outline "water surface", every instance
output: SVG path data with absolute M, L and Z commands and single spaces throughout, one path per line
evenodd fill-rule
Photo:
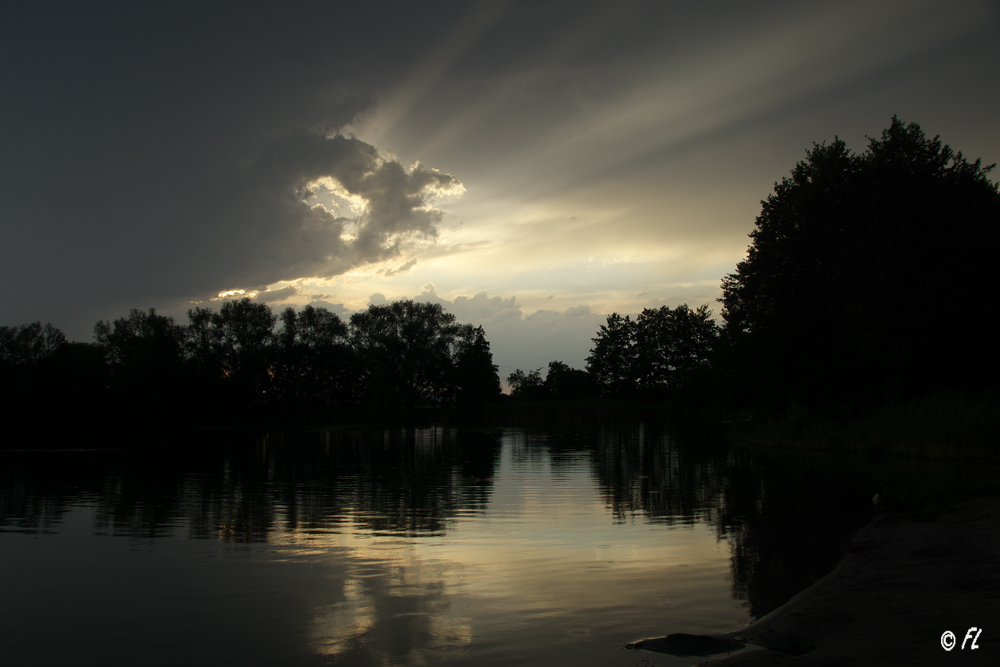
M 691 660 L 623 651 L 624 642 L 671 632 L 708 633 L 730 631 L 769 611 L 831 567 L 839 557 L 837 546 L 861 523 L 865 481 L 849 471 L 776 465 L 697 437 L 638 424 L 568 430 L 459 431 L 445 428 L 315 432 L 133 442 L 126 450 L 0 451 L 0 561 L 5 581 L 1 620 L 5 665 L 160 665 L 193 664 L 296 665 L 516 664 L 633 665 L 651 657 L 657 665 L 690 664 Z

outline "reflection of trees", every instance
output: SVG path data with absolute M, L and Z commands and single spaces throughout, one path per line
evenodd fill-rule
M 750 455 L 743 451 L 729 472 L 726 487 L 726 508 L 721 518 L 733 532 L 731 568 L 735 595 L 746 602 L 752 617 L 759 618 L 774 609 L 832 569 L 842 555 L 840 548 L 871 514 L 870 491 L 863 476 L 845 466 L 832 466 L 823 458 L 806 458 L 790 463 L 786 453 L 782 458 L 764 454 Z
M 420 535 L 444 531 L 447 520 L 460 510 L 484 509 L 490 493 L 500 439 L 494 434 L 433 428 L 369 432 L 330 431 L 258 436 L 256 442 L 186 443 L 155 447 L 156 455 L 130 452 L 61 452 L 41 460 L 42 453 L 5 453 L 8 463 L 0 474 L 0 523 L 23 530 L 42 530 L 56 522 L 82 497 L 94 500 L 97 530 L 138 537 L 163 537 L 184 524 L 193 538 L 215 538 L 237 542 L 264 541 L 274 532 L 337 532 L 345 519 L 367 531 Z
M 652 425 L 604 425 L 588 439 L 576 434 L 552 438 L 552 447 L 591 448 L 597 478 L 609 508 L 619 520 L 642 514 L 651 522 L 686 525 L 701 519 L 715 526 L 720 539 L 728 539 L 732 550 L 731 568 L 734 596 L 745 601 L 753 617 L 765 615 L 830 570 L 840 557 L 840 547 L 870 514 L 866 479 L 849 466 L 832 466 L 820 459 L 788 462 L 786 453 L 780 458 L 727 447 L 704 433 L 677 433 Z
M 54 453 L 42 450 L 29 452 L 7 451 L 0 452 L 0 528 L 22 532 L 46 532 L 53 528 L 74 505 L 79 506 L 82 498 L 98 494 L 104 487 L 107 472 L 106 465 L 89 452 Z
M 604 425 L 599 430 L 594 457 L 598 475 L 607 503 L 617 518 L 623 518 L 641 513 L 656 523 L 691 523 L 702 517 L 712 520 L 719 512 L 719 499 L 724 483 L 724 474 L 728 464 L 727 449 L 719 446 L 681 447 L 674 435 L 653 425 L 640 424 L 636 427 Z
M 0 524 L 9 530 L 46 531 L 82 501 L 94 506 L 98 531 L 147 538 L 187 529 L 189 537 L 241 542 L 264 541 L 278 534 L 327 534 L 352 531 L 413 536 L 440 534 L 458 512 L 483 510 L 490 497 L 501 442 L 497 433 L 434 428 L 372 431 L 323 431 L 243 436 L 243 441 L 160 443 L 144 456 L 135 452 L 5 453 L 0 472 Z M 747 602 L 751 615 L 763 615 L 830 569 L 839 557 L 839 547 L 870 511 L 870 482 L 848 465 L 831 465 L 827 459 L 763 455 L 714 443 L 705 433 L 679 433 L 655 425 L 634 424 L 541 433 L 514 431 L 507 436 L 514 465 L 549 463 L 557 471 L 589 456 L 601 494 L 614 517 L 624 521 L 639 515 L 652 522 L 676 526 L 706 520 L 732 547 L 733 595 Z M 359 588 L 358 600 L 380 597 Z M 422 607 L 404 613 L 431 613 Z M 428 590 L 418 596 L 428 605 Z

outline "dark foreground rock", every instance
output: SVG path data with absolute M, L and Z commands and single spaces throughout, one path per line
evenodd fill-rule
M 637 642 L 630 647 L 693 657 L 715 656 L 702 663 L 720 667 L 771 665 L 1000 665 L 1000 498 L 986 498 L 958 505 L 932 521 L 920 522 L 890 514 L 879 516 L 856 534 L 845 557 L 831 573 L 761 620 L 735 632 L 717 636 L 674 635 Z M 943 646 L 942 634 L 951 631 L 955 643 L 949 652 Z

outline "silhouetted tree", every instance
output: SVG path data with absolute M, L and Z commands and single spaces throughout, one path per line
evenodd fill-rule
M 0 326 L 0 363 L 15 365 L 33 363 L 56 351 L 60 346 L 66 343 L 65 335 L 50 323 L 43 325 L 39 321 L 18 326 Z
M 972 164 L 937 138 L 927 139 L 918 125 L 893 118 L 890 127 L 860 155 L 852 154 L 841 139 L 815 146 L 763 203 L 746 257 L 722 283 L 726 337 L 745 393 L 764 397 L 772 409 L 792 400 L 821 405 L 844 398 L 865 404 L 943 384 L 996 382 L 997 354 L 991 330 L 967 322 L 990 298 L 995 249 L 1000 241 L 1000 195 L 978 159 Z
M 530 371 L 527 375 L 522 370 L 517 369 L 508 376 L 508 383 L 512 388 L 511 394 L 512 398 L 523 400 L 538 400 L 546 398 L 546 394 L 543 381 L 540 374 L 541 368 Z
M 325 407 L 349 402 L 354 369 L 352 365 L 351 352 L 347 341 L 348 327 L 337 315 L 324 308 L 318 308 L 308 305 L 298 312 L 289 306 L 281 314 L 282 325 L 276 335 L 276 352 L 274 372 L 274 387 L 280 399 L 287 407 Z
M 189 323 L 184 329 L 183 345 L 189 382 L 193 385 L 191 389 L 200 393 L 206 398 L 218 392 L 224 377 L 222 342 L 222 332 L 214 320 L 216 314 L 209 308 L 197 307 L 187 311 Z
M 627 315 L 623 317 L 614 312 L 607 319 L 607 325 L 602 325 L 593 341 L 595 345 L 587 359 L 587 369 L 600 395 L 608 397 L 632 397 L 638 388 L 638 377 L 637 350 L 635 324 Z
M 29 324 L 0 327 L 0 399 L 7 427 L 25 425 L 33 428 L 61 423 L 78 416 L 78 411 L 73 408 L 88 406 L 99 385 L 87 385 L 87 395 L 66 396 L 68 386 L 78 384 L 74 381 L 77 370 L 69 361 L 67 349 L 70 345 L 61 331 L 49 323 L 44 326 L 37 321 Z
M 675 308 L 664 306 L 657 309 L 644 309 L 634 321 L 615 313 L 608 317 L 606 326 L 602 326 L 593 340 L 595 344 L 587 361 L 589 374 L 601 395 L 609 397 L 629 397 L 640 395 L 646 399 L 662 398 L 688 385 L 707 370 L 719 331 L 706 304 L 693 310 L 683 304 Z
M 95 345 L 69 344 L 57 329 L 37 323 L 15 327 L 0 327 L 0 389 L 7 404 L 16 406 L 26 416 L 27 406 L 42 405 L 42 396 L 54 397 L 53 386 L 88 394 L 76 410 L 57 408 L 50 400 L 44 410 L 31 407 L 25 423 L 54 411 L 83 418 L 100 411 L 105 421 L 192 420 L 268 419 L 305 410 L 313 418 L 332 406 L 364 403 L 393 408 L 453 402 L 465 409 L 496 400 L 500 394 L 499 380 L 483 327 L 455 324 L 455 316 L 444 312 L 440 305 L 400 301 L 353 315 L 350 327 L 329 310 L 307 306 L 298 312 L 288 307 L 281 315 L 282 327 L 275 333 L 276 317 L 267 305 L 247 298 L 223 304 L 219 312 L 199 307 L 188 311 L 189 326 L 179 326 L 152 308 L 147 311 L 133 309 L 126 317 L 94 324 Z M 54 359 L 42 368 L 39 361 Z
M 109 368 L 114 401 L 123 416 L 139 410 L 162 417 L 174 410 L 183 398 L 180 394 L 181 389 L 183 332 L 171 317 L 159 315 L 153 307 L 146 311 L 132 309 L 127 317 L 119 318 L 111 322 L 102 320 L 95 323 L 94 334 L 97 346 L 102 350 Z
M 438 404 L 447 390 L 449 378 L 452 374 L 452 354 L 459 328 L 455 323 L 455 316 L 444 311 L 440 304 L 417 303 L 407 299 L 384 305 L 374 305 L 351 316 L 351 343 L 355 351 L 363 360 L 363 374 L 359 379 L 366 388 L 366 401 L 388 407 L 402 406 L 412 407 L 422 400 Z
M 127 317 L 117 319 L 112 322 L 102 320 L 97 322 L 94 328 L 94 335 L 97 343 L 104 351 L 108 362 L 113 366 L 124 368 L 150 370 L 154 371 L 175 367 L 181 360 L 182 341 L 180 328 L 175 324 L 173 318 L 157 314 L 155 308 L 150 308 L 148 312 L 136 309 L 132 309 Z
M 456 340 L 456 348 L 454 354 L 454 368 L 452 380 L 452 390 L 457 404 L 464 408 L 485 404 L 497 400 L 501 394 L 498 366 L 494 365 L 489 343 L 481 326 L 461 325 Z
M 664 396 L 682 389 L 708 368 L 711 355 L 718 336 L 718 329 L 707 306 L 703 305 L 693 310 L 684 303 L 674 309 L 664 305 L 657 309 L 644 309 L 635 322 L 637 376 L 641 391 L 648 397 Z
M 548 364 L 548 369 L 544 383 L 544 392 L 547 397 L 557 401 L 564 400 L 573 400 L 591 397 L 593 392 L 590 377 L 586 371 L 575 369 L 560 361 L 553 361 Z
M 247 297 L 238 300 L 226 302 L 217 314 L 212 314 L 212 324 L 218 331 L 223 370 L 227 383 L 240 399 L 252 403 L 264 402 L 271 383 L 270 373 L 273 360 L 273 331 L 277 318 L 266 303 L 258 303 Z

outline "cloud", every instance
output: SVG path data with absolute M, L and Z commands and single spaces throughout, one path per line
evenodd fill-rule
M 52 319 L 78 339 L 86 339 L 95 319 L 119 316 L 132 307 L 169 308 L 227 290 L 254 288 L 304 277 L 333 276 L 365 263 L 394 257 L 405 239 L 418 236 L 434 241 L 441 215 L 433 199 L 462 192 L 457 178 L 411 159 L 406 164 L 378 152 L 382 148 L 348 135 L 345 128 L 372 113 L 384 91 L 405 80 L 429 48 L 452 29 L 454 8 L 393 8 L 400 22 L 385 23 L 381 9 L 321 4 L 284 13 L 243 12 L 219 3 L 199 9 L 196 17 L 184 6 L 147 6 L 125 13 L 111 7 L 68 7 L 52 16 L 41 6 L 26 7 L 16 22 L 0 20 L 0 40 L 12 57 L 0 59 L 0 78 L 7 82 L 0 167 L 0 278 L 28 287 L 0 301 L 0 310 L 15 320 Z M 356 216 L 315 206 L 324 178 L 363 207 Z M 380 47 L 370 41 L 377 31 Z
M 589 306 L 569 307 L 565 311 L 539 310 L 526 315 L 514 295 L 508 298 L 490 297 L 483 291 L 471 297 L 459 296 L 450 301 L 437 295 L 435 286 L 429 282 L 421 288 L 421 293 L 413 297 L 414 301 L 441 304 L 445 310 L 455 315 L 457 321 L 483 327 L 490 342 L 495 364 L 499 364 L 502 380 L 515 369 L 546 368 L 550 361 L 562 361 L 576 368 L 583 368 L 592 345 L 592 340 L 601 325 L 606 322 L 606 315 L 593 312 Z M 372 304 L 377 297 L 385 298 L 380 294 L 372 297 Z
M 289 285 L 285 287 L 275 290 L 269 290 L 257 293 L 256 299 L 267 303 L 271 303 L 283 301 L 298 294 L 299 290 L 294 285 Z
M 401 239 L 411 235 L 435 238 L 442 212 L 429 204 L 432 196 L 461 194 L 463 187 L 455 177 L 417 163 L 408 169 L 396 161 L 382 158 L 373 146 L 353 137 L 297 132 L 273 141 L 260 155 L 244 177 L 237 182 L 233 200 L 245 202 L 242 234 L 252 234 L 256 243 L 243 249 L 258 256 L 259 262 L 248 266 L 248 279 L 269 282 L 306 276 L 334 276 L 354 267 L 396 256 Z M 308 202 L 323 188 L 359 200 L 361 210 L 354 218 L 336 217 L 323 206 Z
M 472 322 L 479 324 L 495 322 L 499 320 L 512 318 L 521 319 L 523 315 L 520 305 L 516 303 L 516 297 L 512 296 L 506 300 L 500 297 L 489 297 L 483 292 L 471 297 L 457 296 L 449 306 L 449 310 L 455 314 L 460 320 Z
M 381 272 L 385 277 L 391 277 L 408 271 L 417 264 L 417 258 L 415 257 L 409 260 L 395 269 L 387 269 Z

